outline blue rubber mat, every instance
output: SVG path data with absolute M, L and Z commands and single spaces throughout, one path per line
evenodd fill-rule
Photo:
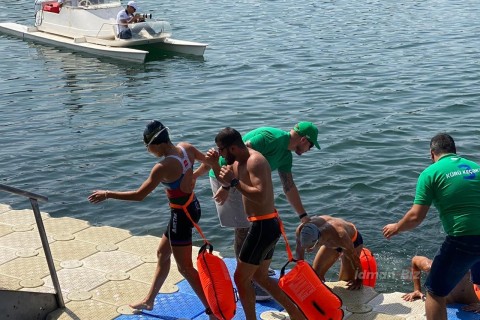
M 447 316 L 448 320 L 480 320 L 480 314 L 478 314 L 471 312 L 463 311 L 461 308 L 465 305 L 461 304 L 449 304 L 447 307 Z
M 135 315 L 122 315 L 116 318 L 116 320 L 147 319 L 154 319 L 171 320 L 182 319 L 209 320 L 208 316 L 204 312 L 204 307 L 186 280 L 183 280 L 177 284 L 179 291 L 174 293 L 166 294 L 161 293 L 157 295 L 153 311 L 144 311 Z M 267 311 L 283 311 L 282 307 L 272 299 L 264 301 L 260 301 L 256 303 L 257 319 L 260 319 L 260 314 Z M 232 258 L 224 258 L 226 264 L 233 282 L 233 276 L 236 265 L 236 259 Z M 244 320 L 245 316 L 240 301 L 238 301 L 236 315 L 233 320 Z M 275 277 L 278 277 L 279 273 L 277 271 Z

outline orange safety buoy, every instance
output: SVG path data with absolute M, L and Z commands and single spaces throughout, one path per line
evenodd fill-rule
M 220 258 L 212 254 L 213 247 L 210 243 L 206 243 L 200 248 L 197 260 L 197 266 L 201 284 L 205 295 L 212 313 L 217 319 L 226 320 L 232 319 L 236 312 L 236 300 L 232 282 L 225 262 Z
M 473 284 L 474 288 L 474 290 L 479 300 L 480 300 L 480 286 L 476 284 Z
M 285 275 L 285 268 L 290 261 L 282 268 L 279 281 L 279 286 L 295 303 L 303 313 L 307 319 L 324 320 L 343 320 L 344 312 L 341 308 L 342 304 L 342 300 L 327 286 L 323 283 L 310 265 L 305 260 L 298 260 L 293 268 Z
M 363 280 L 363 285 L 371 287 L 375 286 L 377 278 L 377 264 L 375 259 L 373 255 L 370 250 L 364 247 L 360 255 L 360 260 L 362 268 L 362 274 L 360 278 L 364 279 Z

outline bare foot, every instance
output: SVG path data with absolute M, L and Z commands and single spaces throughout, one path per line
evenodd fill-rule
M 153 308 L 153 303 L 151 304 L 147 303 L 143 301 L 135 304 L 130 304 L 129 306 L 134 309 L 139 310 L 146 310 L 151 311 Z
M 467 305 L 463 307 L 462 306 L 462 310 L 476 313 L 480 313 L 480 303 L 474 303 Z

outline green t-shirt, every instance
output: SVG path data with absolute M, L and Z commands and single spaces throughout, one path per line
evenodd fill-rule
M 451 236 L 480 235 L 480 167 L 477 163 L 463 158 L 455 154 L 449 154 L 442 157 L 435 163 L 426 168 L 420 175 L 417 184 L 414 204 L 431 206 L 432 202 L 439 212 L 441 222 L 446 233 Z
M 278 170 L 279 172 L 290 173 L 292 169 L 292 152 L 288 148 L 290 140 L 290 133 L 277 128 L 267 127 L 261 127 L 247 133 L 241 138 L 245 143 L 250 142 L 251 147 L 262 154 L 268 162 L 272 171 Z M 224 159 L 220 158 L 219 165 L 225 165 L 226 163 Z M 213 170 L 210 170 L 209 175 L 211 177 L 215 177 Z

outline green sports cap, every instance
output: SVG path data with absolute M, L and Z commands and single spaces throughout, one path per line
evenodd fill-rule
M 301 136 L 306 137 L 308 141 L 312 143 L 317 149 L 321 149 L 319 144 L 317 140 L 318 136 L 318 128 L 311 122 L 298 122 L 293 129 Z

